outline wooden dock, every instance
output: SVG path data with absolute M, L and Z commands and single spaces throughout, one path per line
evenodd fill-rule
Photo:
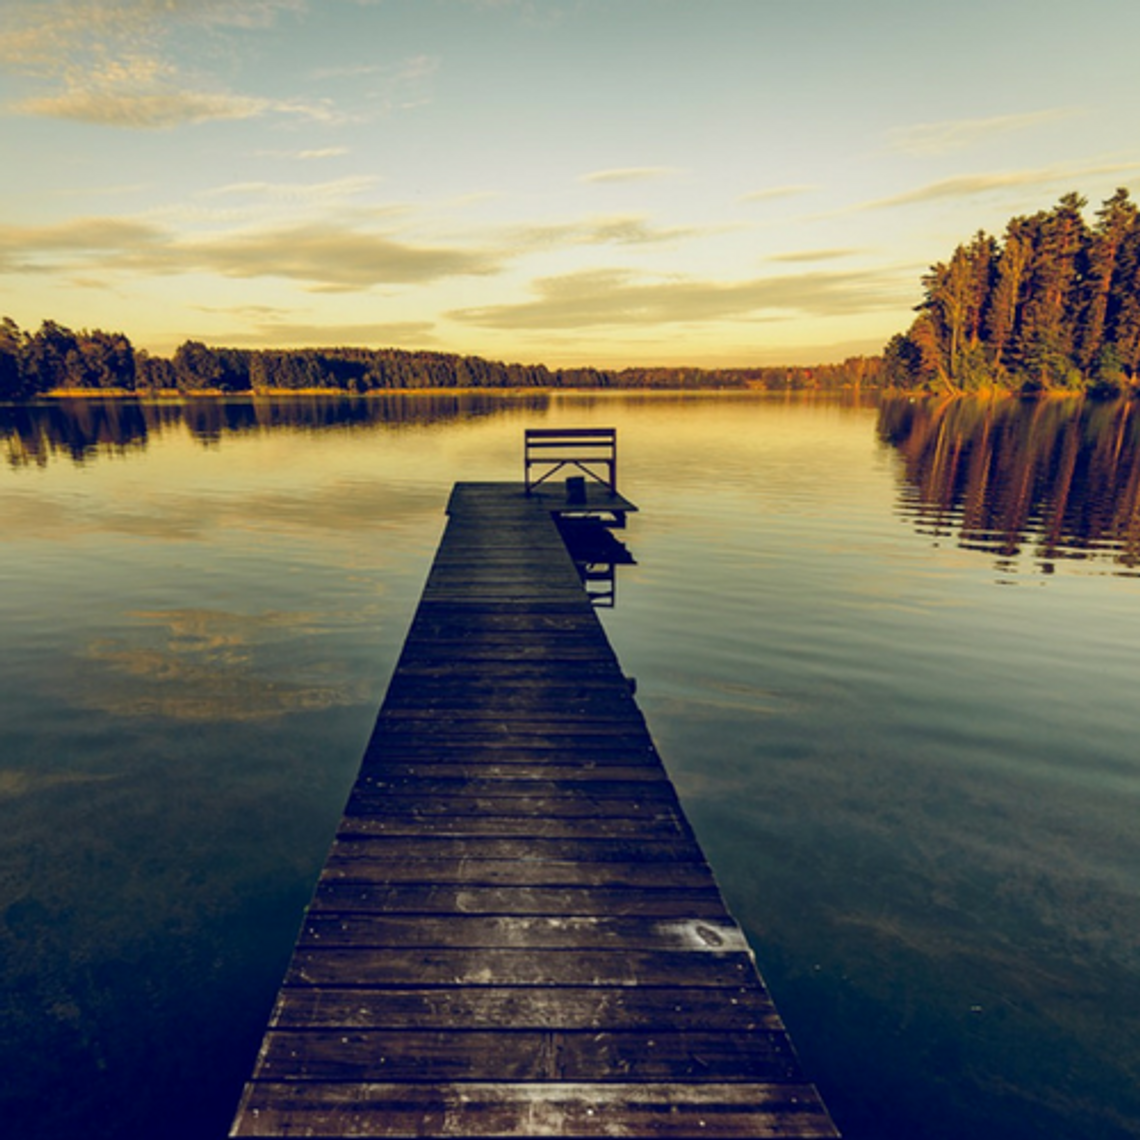
M 740 929 L 727 912 L 623 674 L 552 520 L 557 490 L 528 495 L 523 484 L 456 484 L 448 507 L 449 521 L 297 945 L 230 1135 L 237 1137 L 835 1137 L 836 1131 L 815 1089 L 806 1081 Z

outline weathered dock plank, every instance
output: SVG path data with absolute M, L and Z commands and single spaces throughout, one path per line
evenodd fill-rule
M 832 1137 L 837 1134 L 815 1090 L 807 1083 L 738 925 L 728 914 L 634 698 L 551 517 L 559 491 L 546 485 L 528 497 L 520 485 L 458 484 L 449 503 L 449 521 L 301 932 L 231 1134 L 236 1137 Z M 593 485 L 588 505 L 622 514 L 633 506 Z
M 757 987 L 720 988 L 675 986 L 667 988 L 633 987 L 496 987 L 373 989 L 298 988 L 282 990 L 270 1023 L 274 1029 L 449 1029 L 456 1025 L 493 1030 L 507 1025 L 516 1030 L 598 1030 L 619 1024 L 630 1030 L 685 1030 L 715 1032 L 780 1028 L 779 1018 L 768 996 Z
M 654 1138 L 673 1140 L 712 1137 L 722 1140 L 813 1138 L 836 1135 L 813 1086 L 791 1082 L 762 1083 L 746 1081 L 697 1084 L 682 1082 L 495 1082 L 425 1083 L 264 1081 L 251 1088 L 236 1135 L 267 1138 L 287 1136 L 360 1137 L 408 1140 L 418 1137 L 476 1137 L 486 1140 L 511 1137 Z

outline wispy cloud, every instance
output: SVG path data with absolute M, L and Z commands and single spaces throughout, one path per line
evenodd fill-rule
M 597 216 L 569 222 L 519 227 L 508 230 L 503 237 L 504 244 L 517 252 L 563 245 L 646 245 L 670 243 L 713 231 L 717 227 L 656 226 L 645 215 L 621 214 Z
M 767 259 L 774 262 L 789 263 L 812 263 L 840 259 L 860 255 L 866 251 L 855 248 L 835 248 L 828 249 L 793 251 L 785 253 L 772 255 Z
M 243 119 L 271 113 L 317 121 L 329 121 L 334 115 L 328 102 L 264 99 L 230 91 L 222 81 L 187 70 L 177 61 L 181 44 L 187 32 L 268 27 L 282 11 L 303 9 L 303 0 L 8 0 L 5 11 L 6 27 L 0 41 L 0 66 L 24 77 L 40 88 L 12 101 L 7 110 L 20 114 L 68 119 L 103 126 L 155 129 L 214 120 Z
M 319 324 L 282 320 L 269 320 L 256 324 L 253 330 L 226 334 L 226 343 L 242 347 L 338 347 L 347 345 L 371 347 L 401 346 L 408 347 L 431 347 L 438 342 L 431 321 L 416 321 L 358 324 Z
M 743 194 L 737 200 L 744 203 L 762 202 L 806 195 L 818 189 L 818 185 L 810 184 L 790 184 L 761 189 Z
M 0 42 L 0 61 L 26 66 L 44 66 L 53 71 L 74 62 L 95 58 L 113 60 L 157 56 L 177 25 L 205 28 L 253 28 L 270 26 L 282 11 L 299 11 L 305 8 L 305 0 L 5 0 L 5 33 Z
M 46 192 L 57 198 L 78 198 L 105 197 L 120 198 L 130 195 L 152 190 L 155 184 L 151 182 L 98 185 L 70 185 L 53 188 Z
M 163 230 L 149 223 L 112 218 L 81 218 L 50 226 L 0 226 L 0 272 L 29 271 L 62 261 L 71 268 L 83 266 L 92 254 L 101 256 L 162 246 L 167 236 Z
M 681 172 L 678 168 L 669 166 L 639 166 L 607 169 L 590 172 L 579 176 L 578 181 L 586 184 L 648 181 L 670 177 Z
M 667 324 L 768 316 L 807 315 L 823 317 L 876 311 L 907 303 L 913 286 L 886 272 L 846 273 L 821 272 L 769 277 L 729 283 L 691 279 L 640 282 L 627 270 L 601 269 L 542 279 L 535 283 L 536 298 L 526 302 L 455 310 L 446 314 L 453 319 L 476 326 L 515 330 L 562 329 L 613 326 Z
M 140 268 L 168 268 L 206 270 L 237 278 L 272 276 L 293 279 L 326 289 L 356 289 L 389 284 L 417 284 L 455 276 L 492 274 L 500 268 L 497 258 L 487 252 L 456 246 L 418 244 L 325 221 L 183 243 L 174 250 L 169 260 L 144 256 Z
M 375 113 L 377 105 L 382 113 L 416 107 L 430 102 L 433 95 L 433 82 L 440 66 L 440 57 L 421 53 L 392 64 L 375 62 L 351 63 L 313 69 L 309 74 L 310 79 L 335 86 L 342 81 L 352 81 L 355 86 L 363 90 L 365 99 L 371 106 L 371 112 Z
M 1069 120 L 1083 113 L 1076 108 L 1059 108 L 1035 112 L 914 124 L 888 131 L 888 145 L 893 149 L 916 156 L 935 156 L 962 149 L 991 138 L 1032 129 L 1043 125 Z
M 960 175 L 932 182 L 902 193 L 857 204 L 845 212 L 881 209 L 948 199 L 962 199 L 1003 190 L 1031 188 L 1046 190 L 1062 184 L 1074 184 L 1083 179 L 1110 175 L 1133 174 L 1140 170 L 1140 162 L 1068 165 L 1017 171 Z
M 372 188 L 379 182 L 378 178 L 370 176 L 352 176 L 344 178 L 315 183 L 254 181 L 228 184 L 203 191 L 202 197 L 245 196 L 307 202 L 331 203 L 346 200 Z
M 181 238 L 152 223 L 97 218 L 79 220 L 48 227 L 0 227 L 0 272 L 59 270 L 75 273 L 98 268 L 103 275 L 117 271 L 146 275 L 204 272 L 235 278 L 276 277 L 295 280 L 315 290 L 354 290 L 386 285 L 420 284 L 455 276 L 493 274 L 500 268 L 500 257 L 486 250 L 455 245 L 419 243 L 399 239 L 386 233 L 338 222 L 295 223 L 256 230 L 236 231 L 192 239 Z
M 63 94 L 29 98 L 16 103 L 13 108 L 16 112 L 27 115 L 71 120 L 95 125 L 134 128 L 164 128 L 215 120 L 252 118 L 263 113 L 268 105 L 264 101 L 232 95 L 185 92 L 147 92 L 136 90 L 74 86 Z
M 288 160 L 307 161 L 322 160 L 345 156 L 351 152 L 347 146 L 330 146 L 332 147 L 285 150 L 260 150 L 255 153 L 260 157 Z

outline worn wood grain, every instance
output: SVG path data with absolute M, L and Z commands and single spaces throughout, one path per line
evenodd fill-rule
M 631 1031 L 698 1031 L 722 1033 L 757 1029 L 777 1031 L 783 1026 L 767 993 L 758 983 L 738 987 L 485 987 L 388 988 L 282 987 L 269 1025 L 275 1029 L 450 1029 L 459 1026 L 475 1029 L 534 1029 L 601 1030 L 618 1026 Z
M 665 985 L 736 987 L 756 969 L 748 953 L 708 953 L 587 950 L 472 949 L 334 947 L 318 950 L 306 945 L 297 947 L 285 980 L 292 985 L 525 985 L 622 986 Z
M 679 864 L 569 861 L 565 862 L 507 859 L 496 860 L 454 859 L 431 859 L 394 863 L 389 860 L 365 857 L 345 858 L 333 853 L 326 862 L 321 882 L 340 882 L 443 885 L 448 884 L 527 888 L 544 887 L 619 887 L 652 891 L 664 888 L 699 888 L 715 885 L 712 873 L 705 863 L 689 862 Z
M 624 675 L 551 519 L 563 492 L 554 486 L 529 499 L 514 485 L 458 484 L 449 502 L 449 521 L 300 933 L 231 1133 L 243 1137 L 640 1137 L 644 1138 L 833 1137 L 836 1131 L 799 1063 L 742 933 L 727 911 Z
M 367 1080 L 382 1072 L 389 1080 L 416 1082 L 495 1080 L 511 1082 L 561 1081 L 782 1081 L 797 1073 L 785 1032 L 762 1029 L 712 1032 L 680 1029 L 607 1031 L 603 1030 L 440 1029 L 358 1030 L 339 1027 L 330 1030 L 272 1031 L 266 1036 L 258 1067 L 263 1080 Z
M 726 912 L 712 876 L 704 876 L 698 886 L 673 886 L 654 882 L 644 885 L 534 885 L 526 884 L 494 885 L 465 882 L 394 882 L 386 877 L 377 882 L 348 878 L 323 878 L 318 884 L 308 913 L 312 915 L 326 911 L 338 913 L 381 913 L 420 915 L 534 915 L 557 916 L 600 915 L 690 919 L 718 918 Z
M 433 819 L 466 820 L 499 817 L 540 822 L 546 820 L 625 820 L 650 825 L 663 821 L 679 821 L 683 819 L 679 803 L 670 797 L 639 798 L 605 789 L 600 791 L 571 788 L 557 795 L 499 795 L 470 792 L 428 798 L 358 785 L 349 799 L 346 814 L 380 818 L 409 817 L 427 824 Z
M 351 1136 L 409 1140 L 414 1137 L 475 1137 L 484 1140 L 513 1137 L 620 1138 L 627 1140 L 689 1140 L 699 1137 L 715 1140 L 752 1140 L 796 1138 L 816 1140 L 838 1136 L 812 1086 L 790 1082 L 689 1083 L 563 1082 L 419 1084 L 372 1082 L 267 1082 L 251 1085 L 247 1092 L 234 1136 L 267 1138 L 289 1136 Z
M 524 916 L 455 914 L 435 919 L 424 916 L 309 913 L 298 939 L 298 946 L 317 948 L 339 947 L 404 948 L 414 947 L 476 949 L 669 951 L 674 952 L 727 952 L 748 953 L 748 946 L 738 925 L 728 918 L 687 920 L 634 918 L 623 916 Z

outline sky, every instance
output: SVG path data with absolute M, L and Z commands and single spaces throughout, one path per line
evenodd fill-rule
M 136 346 L 167 355 L 186 339 L 243 348 L 351 345 L 424 349 L 559 366 L 815 364 L 875 351 L 912 321 L 924 271 L 980 229 L 1000 236 L 1009 217 L 1049 208 L 1069 190 L 1088 198 L 1087 217 L 1120 185 L 1140 197 L 1135 48 L 1140 38 L 1137 0 L 663 0 L 1 0 L 0 5 L 0 312 L 32 331 L 47 317 L 71 328 L 124 331 Z

